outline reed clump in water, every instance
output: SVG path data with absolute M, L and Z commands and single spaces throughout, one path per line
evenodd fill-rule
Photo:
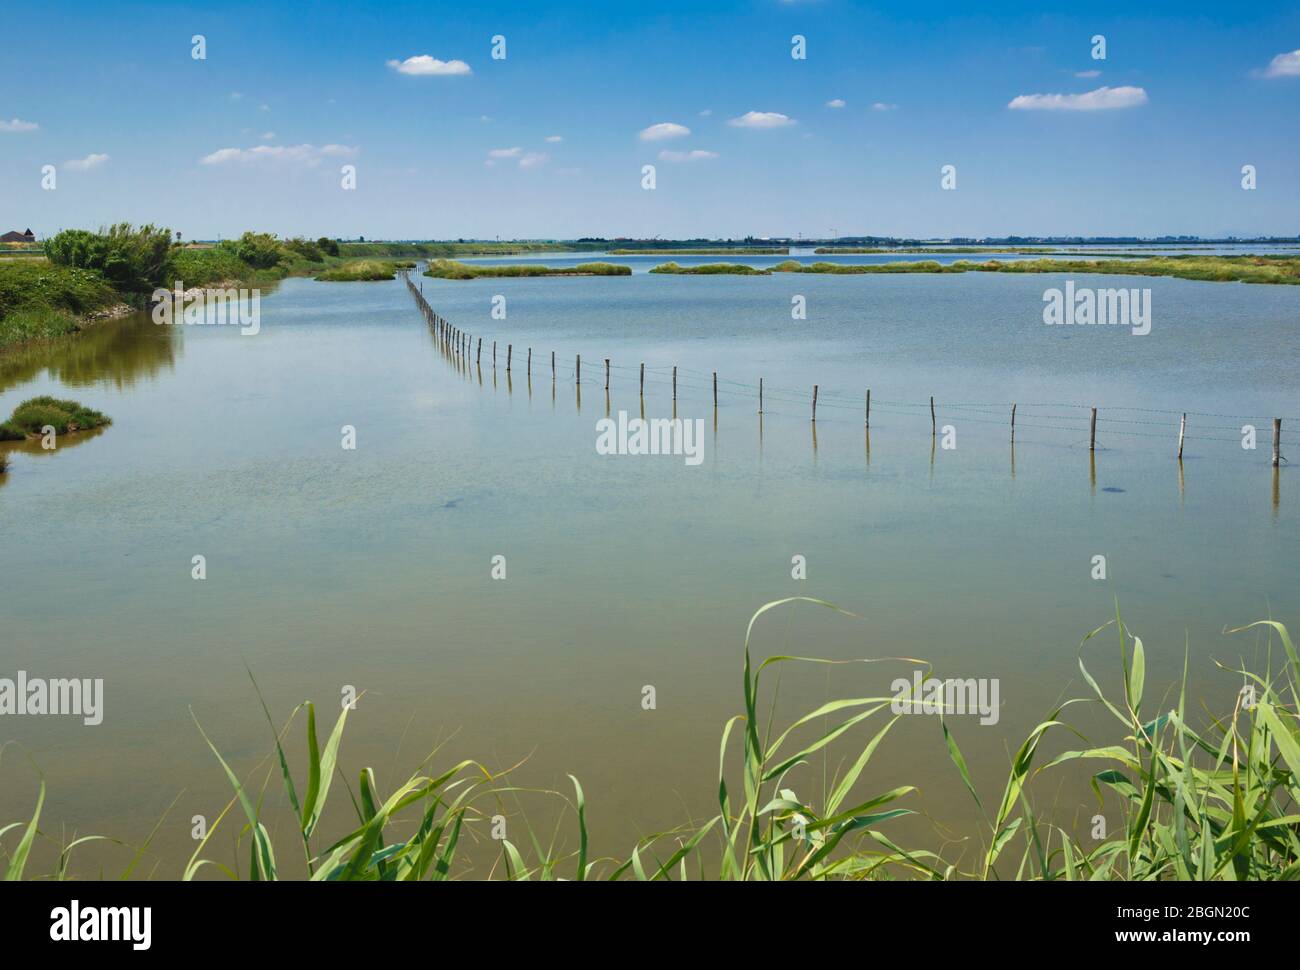
M 745 265 L 725 263 L 715 263 L 684 267 L 674 262 L 669 262 L 655 267 L 648 272 L 669 275 L 770 275 L 770 269 L 756 268 Z

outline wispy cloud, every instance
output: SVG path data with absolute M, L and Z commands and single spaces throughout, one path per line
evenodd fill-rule
M 825 106 L 834 109 L 840 109 L 845 107 L 846 103 L 843 99 L 836 98 L 826 102 Z
M 106 163 L 110 157 L 108 154 L 98 153 L 92 153 L 84 158 L 65 161 L 64 168 L 73 171 L 88 171 L 99 167 Z
M 688 162 L 714 159 L 719 157 L 717 153 L 712 151 L 696 149 L 697 150 L 685 151 L 661 150 L 658 157 L 662 160 L 670 162 Z
M 560 143 L 564 140 L 562 136 L 558 135 L 551 135 L 546 137 L 545 141 L 549 143 Z
M 1139 87 L 1125 86 L 1112 88 L 1104 86 L 1089 92 L 1078 94 L 1035 94 L 1018 96 L 1008 103 L 1008 108 L 1017 110 L 1090 111 L 1129 108 L 1145 104 L 1149 101 L 1145 90 Z
M 260 138 L 265 141 L 270 141 L 274 140 L 276 136 L 275 132 L 271 131 L 268 131 L 261 134 Z
M 687 136 L 691 133 L 688 127 L 675 123 L 656 123 L 642 130 L 638 137 L 644 141 L 655 141 Z
M 414 76 L 458 76 L 471 74 L 472 70 L 466 62 L 456 59 L 445 61 L 426 55 L 414 55 L 402 61 L 391 59 L 386 62 L 387 66 L 402 74 Z
M 355 146 L 329 144 L 317 147 L 308 143 L 294 146 L 275 146 L 263 145 L 250 148 L 231 147 L 219 149 L 202 158 L 201 164 L 212 166 L 234 164 L 291 164 L 315 167 L 328 158 L 351 158 L 356 156 L 360 150 Z
M 698 112 L 699 117 L 710 117 L 712 114 L 712 109 L 704 109 Z
M 898 109 L 898 105 L 896 104 L 877 101 L 872 104 L 871 107 L 873 111 L 882 112 L 894 111 Z
M 1258 73 L 1265 78 L 1291 77 L 1300 76 L 1300 49 L 1276 55 L 1265 69 Z
M 535 152 L 528 152 L 518 162 L 520 168 L 531 168 L 538 167 L 544 164 L 549 160 L 549 156 L 545 153 Z
M 743 115 L 729 120 L 728 124 L 735 127 L 766 129 L 785 127 L 797 124 L 795 120 L 782 113 L 774 112 L 760 112 L 751 110 Z
M 515 147 L 492 149 L 488 152 L 489 158 L 496 159 L 516 158 L 522 154 L 522 148 Z
M 8 132 L 12 133 L 27 132 L 33 131 L 38 129 L 39 125 L 36 123 L 25 121 L 16 117 L 8 121 L 6 121 L 0 118 L 0 132 Z
M 1074 72 L 1074 77 L 1083 79 L 1087 79 L 1099 77 L 1102 72 L 1096 69 Z

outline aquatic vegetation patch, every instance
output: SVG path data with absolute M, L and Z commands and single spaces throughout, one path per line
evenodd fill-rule
M 673 261 L 655 267 L 648 272 L 669 275 L 770 275 L 771 271 L 767 269 L 751 267 L 746 265 L 725 263 L 717 263 L 683 267 Z
M 24 401 L 17 406 L 8 420 L 0 424 L 0 440 L 21 440 L 29 436 L 42 434 L 45 427 L 52 426 L 58 434 L 62 434 L 101 427 L 111 423 L 111 419 L 100 412 L 85 407 L 78 402 L 46 396 L 41 396 Z

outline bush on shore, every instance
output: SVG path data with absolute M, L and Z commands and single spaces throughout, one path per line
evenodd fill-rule
M 171 230 L 148 224 L 137 228 L 128 223 L 119 223 L 95 233 L 79 229 L 65 230 L 45 241 L 45 252 L 51 263 L 60 266 L 97 270 L 122 294 L 136 294 L 148 292 L 163 281 L 171 244 Z

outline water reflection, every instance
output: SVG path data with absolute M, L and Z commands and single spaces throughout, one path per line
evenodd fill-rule
M 153 380 L 164 370 L 173 370 L 183 342 L 181 327 L 157 326 L 144 311 L 120 319 L 98 323 L 79 334 L 5 353 L 0 359 L 0 392 L 40 377 L 44 371 L 53 380 L 68 386 L 83 387 L 102 383 L 122 389 L 134 386 L 140 379 Z
M 107 427 L 98 428 L 58 435 L 56 439 L 56 447 L 52 449 L 42 448 L 42 437 L 30 437 L 22 441 L 12 441 L 0 442 L 0 451 L 9 456 L 9 469 L 8 473 L 0 472 L 0 488 L 4 487 L 14 477 L 20 463 L 13 460 L 13 455 L 22 455 L 37 459 L 47 458 L 61 451 L 77 447 L 98 437 L 106 431 Z

